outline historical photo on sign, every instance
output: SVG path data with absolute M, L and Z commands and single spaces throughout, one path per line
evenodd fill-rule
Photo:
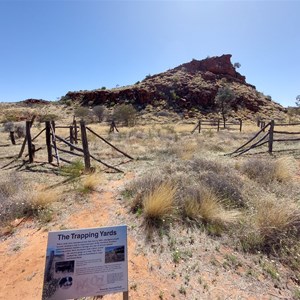
M 123 246 L 113 246 L 111 247 L 106 247 L 105 250 L 105 263 L 110 263 L 124 261 L 125 259 L 125 247 Z
M 75 261 L 73 260 L 69 261 L 64 261 L 56 262 L 55 265 L 55 270 L 56 274 L 63 273 L 61 274 L 68 273 L 73 273 L 74 271 L 74 267 Z

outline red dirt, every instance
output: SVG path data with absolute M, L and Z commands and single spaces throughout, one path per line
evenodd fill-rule
M 244 265 L 235 270 L 223 268 L 224 255 L 232 253 L 232 249 L 222 246 L 216 251 L 210 252 L 204 249 L 208 246 L 204 245 L 194 257 L 190 259 L 191 263 L 199 262 L 200 266 L 199 276 L 189 278 L 189 287 L 186 287 L 186 295 L 184 295 L 185 290 L 184 279 L 189 264 L 185 262 L 176 265 L 170 260 L 146 247 L 141 251 L 141 240 L 137 240 L 134 231 L 128 227 L 128 236 L 129 295 L 131 299 L 264 299 L 292 299 L 291 291 L 285 287 L 275 288 L 273 282 L 260 275 L 257 279 L 245 277 L 245 268 L 249 265 L 243 255 L 235 253 Z M 0 299 L 20 299 L 24 300 L 41 299 L 48 228 L 40 228 L 32 221 L 27 221 L 20 224 L 12 235 L 4 239 L 0 245 L 0 264 L 1 268 L 0 287 Z M 126 217 L 127 211 L 122 202 L 117 199 L 116 189 L 122 185 L 125 181 L 133 176 L 128 174 L 124 179 L 110 182 L 102 193 L 95 192 L 91 195 L 88 207 L 80 208 L 77 213 L 70 216 L 63 223 L 69 228 L 82 228 L 117 225 L 116 221 Z M 106 295 L 103 299 L 122 299 L 122 293 L 113 295 Z M 50 230 L 59 230 L 59 225 L 55 224 Z M 211 260 L 215 260 L 215 266 L 212 266 Z M 199 236 L 200 242 L 203 237 Z M 143 235 L 141 229 L 139 234 Z M 177 274 L 171 277 L 170 274 Z

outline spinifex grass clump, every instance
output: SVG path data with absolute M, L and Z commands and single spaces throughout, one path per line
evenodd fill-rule
M 93 174 L 89 174 L 81 179 L 81 186 L 80 191 L 84 193 L 86 193 L 91 192 L 96 190 L 102 180 L 101 175 L 98 173 L 91 173 Z
M 288 182 L 293 176 L 295 172 L 295 167 L 297 164 L 293 158 L 287 157 L 283 157 L 276 159 L 256 158 L 248 159 L 243 163 L 241 168 L 242 172 L 246 174 L 249 178 L 263 184 L 268 184 L 273 181 L 284 182 Z
M 221 201 L 213 191 L 206 187 L 202 185 L 198 185 L 191 188 L 187 190 L 186 197 L 184 200 L 184 205 L 183 209 L 186 216 L 191 219 L 197 220 L 205 224 L 217 224 L 221 226 L 225 226 L 234 223 L 239 219 L 240 213 L 236 210 L 230 210 L 225 208 Z
M 208 176 L 201 176 L 207 174 L 218 176 L 221 176 L 228 168 L 217 162 L 199 158 L 185 162 L 179 163 L 172 160 L 168 163 L 161 165 L 161 168 L 147 174 L 132 182 L 127 189 L 133 197 L 131 204 L 131 208 L 132 212 L 143 211 L 146 219 L 169 215 L 176 216 L 176 220 L 180 216 L 184 219 L 188 218 L 199 223 L 208 224 L 217 224 L 226 227 L 239 219 L 240 213 L 227 203 L 230 194 L 236 202 L 235 207 L 240 207 L 240 200 L 241 196 L 238 188 L 225 177 L 221 180 L 225 184 L 215 186 Z M 176 205 L 176 214 L 171 215 Z
M 143 200 L 145 196 L 150 194 L 154 192 L 154 190 L 164 182 L 164 177 L 163 173 L 159 170 L 157 171 L 151 172 L 145 176 L 143 176 L 135 180 L 129 184 L 127 188 L 127 192 L 134 196 L 130 204 L 131 210 L 134 214 L 137 210 L 142 209 L 143 205 Z
M 175 204 L 174 202 L 176 193 L 176 187 L 169 182 L 166 182 L 161 184 L 146 196 L 143 202 L 144 214 L 146 219 L 151 220 L 159 220 L 172 214 Z
M 258 250 L 270 253 L 276 253 L 285 245 L 289 244 L 294 239 L 296 240 L 300 233 L 300 207 L 294 202 L 287 199 L 277 199 L 269 195 L 263 198 L 254 199 L 252 203 L 252 213 L 249 213 L 245 222 L 244 234 L 241 238 L 242 244 L 245 250 Z

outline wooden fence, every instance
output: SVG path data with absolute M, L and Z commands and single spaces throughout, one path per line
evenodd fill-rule
M 133 158 L 118 148 L 102 137 L 90 128 L 86 126 L 85 122 L 81 120 L 78 127 L 76 120 L 74 118 L 72 125 L 68 126 L 57 126 L 54 121 L 46 121 L 45 126 L 36 136 L 32 137 L 31 130 L 34 118 L 30 121 L 26 121 L 26 134 L 17 158 L 21 158 L 25 150 L 26 144 L 28 153 L 25 155 L 29 157 L 28 162 L 33 164 L 36 152 L 42 149 L 42 147 L 36 149 L 34 142 L 45 130 L 45 142 L 47 151 L 48 163 L 53 163 L 54 158 L 56 160 L 57 166 L 60 166 L 60 162 L 70 163 L 72 162 L 63 155 L 66 154 L 78 157 L 83 159 L 86 171 L 91 171 L 91 159 L 100 163 L 106 167 L 114 170 L 118 172 L 123 172 L 115 166 L 110 165 L 94 155 L 91 154 L 89 148 L 89 144 L 87 136 L 87 131 L 94 135 L 103 142 L 116 151 L 120 153 L 130 160 L 117 165 L 130 162 Z M 69 129 L 69 136 L 64 138 L 56 133 L 56 129 L 63 129 Z M 110 128 L 117 130 L 117 129 L 114 123 Z M 79 145 L 79 141 L 81 141 L 81 145 Z
M 199 134 L 203 129 L 216 129 L 218 133 L 220 130 L 220 123 L 221 123 L 220 119 L 216 119 L 218 120 L 198 120 L 198 122 L 196 126 L 191 132 L 193 134 L 197 129 L 198 131 Z M 224 129 L 229 125 L 234 126 L 238 126 L 239 131 L 241 132 L 242 130 L 242 119 L 237 119 L 239 120 L 234 120 L 230 122 L 227 122 L 223 123 L 223 127 Z
M 284 131 L 276 130 L 276 127 L 287 126 L 299 126 L 300 123 L 276 123 L 273 119 L 269 123 L 265 124 L 265 122 L 261 122 L 259 125 L 261 128 L 253 137 L 244 144 L 234 151 L 228 155 L 238 156 L 243 154 L 251 150 L 262 146 L 268 144 L 268 151 L 271 155 L 274 151 L 274 143 L 285 142 L 300 142 L 300 132 Z M 280 135 L 297 136 L 294 138 L 280 138 Z

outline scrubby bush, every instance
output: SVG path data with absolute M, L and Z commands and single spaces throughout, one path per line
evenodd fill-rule
M 190 167 L 193 172 L 200 173 L 204 171 L 210 171 L 216 173 L 226 172 L 226 168 L 222 163 L 215 160 L 211 160 L 203 158 L 197 158 L 193 159 L 188 162 L 188 166 Z
M 113 116 L 112 116 L 114 120 L 125 124 L 125 126 L 132 126 L 135 124 L 137 113 L 136 109 L 130 104 L 120 104 L 122 105 L 115 106 L 113 113 Z
M 22 124 L 16 124 L 12 122 L 6 122 L 4 125 L 4 131 L 7 132 L 15 132 L 17 138 L 21 138 L 25 136 L 25 126 Z
M 106 115 L 107 111 L 105 107 L 106 106 L 100 105 L 98 105 L 94 107 L 93 110 L 94 115 L 98 118 L 99 123 L 103 121 L 103 120 Z
M 79 107 L 74 110 L 74 115 L 79 118 L 82 119 L 86 120 L 89 119 L 90 113 L 90 112 L 89 108 L 85 107 Z
M 38 118 L 38 120 L 40 123 L 48 121 L 56 121 L 58 119 L 58 115 L 49 113 L 47 113 L 40 115 Z
M 17 138 L 21 138 L 25 137 L 25 126 L 22 124 L 16 124 L 15 127 L 15 133 L 17 137 Z
M 14 131 L 14 129 L 15 127 L 13 122 L 7 121 L 9 122 L 5 122 L 4 125 L 4 130 L 5 132 L 9 132 Z

